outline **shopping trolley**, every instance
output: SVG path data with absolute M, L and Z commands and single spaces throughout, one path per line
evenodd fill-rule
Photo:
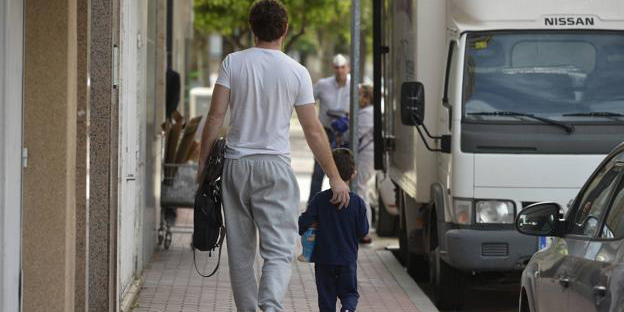
M 158 231 L 158 245 L 163 244 L 164 248 L 168 250 L 171 245 L 173 233 L 192 233 L 193 229 L 192 226 L 174 226 L 175 221 L 168 218 L 166 214 L 168 210 L 185 209 L 192 209 L 194 204 L 195 191 L 197 190 L 197 179 L 198 163 L 174 164 L 163 163 L 162 168 L 161 190 L 160 207 L 161 205 L 160 224 Z

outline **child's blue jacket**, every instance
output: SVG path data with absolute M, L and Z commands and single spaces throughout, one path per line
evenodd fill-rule
M 314 221 L 318 223 L 318 232 L 316 240 L 316 247 L 312 258 L 312 262 L 331 265 L 348 265 L 356 262 L 357 258 L 358 248 L 360 239 L 366 236 L 369 230 L 365 202 L 356 194 L 351 191 L 349 205 L 341 210 L 335 205 L 331 204 L 332 191 L 331 189 L 318 193 L 309 204 L 306 211 L 299 218 L 299 232 L 301 236 Z

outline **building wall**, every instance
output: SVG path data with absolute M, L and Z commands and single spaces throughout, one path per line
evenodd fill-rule
M 21 211 L 21 171 L 22 125 L 22 68 L 23 4 L 21 0 L 0 0 L 0 256 L 0 300 L 0 311 L 11 312 L 19 312 L 20 251 L 20 240 L 15 238 L 20 237 Z
M 145 121 L 146 102 L 145 77 L 146 59 L 145 46 L 146 24 L 147 0 L 127 0 L 121 1 L 120 20 L 121 24 L 120 59 L 120 153 L 120 175 L 119 232 L 119 260 L 120 296 L 124 292 L 135 278 L 143 263 L 141 243 L 142 239 L 143 214 L 144 202 L 142 194 L 144 190 L 143 185 L 145 174 L 144 165 L 145 143 Z
M 76 133 L 76 61 L 76 2 L 71 0 L 30 0 L 25 3 L 24 70 L 24 145 L 29 150 L 28 165 L 23 171 L 23 221 L 22 225 L 23 261 L 23 311 L 74 311 L 75 271 L 75 203 Z
M 87 63 L 88 65 L 88 32 L 89 28 L 88 23 L 88 8 L 89 0 L 76 0 L 77 4 L 77 82 L 77 131 L 76 156 L 76 244 L 75 297 L 75 311 L 88 311 L 87 290 L 87 268 L 88 264 L 87 259 L 87 237 L 88 232 L 87 189 L 87 127 L 88 121 L 87 106 L 88 88 L 87 84 L 88 74 Z
M 89 81 L 87 113 L 88 141 L 87 207 L 88 211 L 87 240 L 87 300 L 89 312 L 110 312 L 117 311 L 118 300 L 117 281 L 117 229 L 118 187 L 118 156 L 119 152 L 118 131 L 118 89 L 113 84 L 114 77 L 113 72 L 118 70 L 117 62 L 113 52 L 115 47 L 119 42 L 118 12 L 119 12 L 118 0 L 89 1 L 89 20 L 88 73 Z
M 120 129 L 119 133 L 120 143 L 119 157 L 120 161 L 119 184 L 120 193 L 119 202 L 119 258 L 119 294 L 122 298 L 133 281 L 137 279 L 153 254 L 157 237 L 156 229 L 157 223 L 156 215 L 160 177 L 160 152 L 161 138 L 160 123 L 164 121 L 164 104 L 159 107 L 159 97 L 164 97 L 163 88 L 157 88 L 159 70 L 164 70 L 164 54 L 157 52 L 165 49 L 164 43 L 157 40 L 159 20 L 165 13 L 158 11 L 160 4 L 165 2 L 160 0 L 121 0 L 120 21 L 121 32 L 120 51 Z

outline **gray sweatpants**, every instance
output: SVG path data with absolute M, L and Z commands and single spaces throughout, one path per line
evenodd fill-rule
M 299 188 L 294 174 L 288 162 L 279 156 L 263 155 L 253 155 L 237 159 L 226 159 L 223 174 L 223 200 L 231 281 L 235 303 L 239 312 L 255 312 L 257 307 L 264 311 L 276 312 L 284 310 L 281 303 L 290 279 L 291 268 L 298 231 L 297 221 L 299 210 Z M 256 232 L 259 232 L 260 254 L 264 261 L 259 287 L 255 277 L 254 266 L 257 244 Z

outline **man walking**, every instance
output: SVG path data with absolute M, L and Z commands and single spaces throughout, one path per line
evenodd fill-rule
M 284 6 L 276 0 L 263 0 L 255 3 L 250 10 L 249 22 L 255 38 L 255 47 L 228 55 L 223 61 L 213 93 L 212 100 L 202 138 L 200 158 L 200 170 L 221 129 L 226 110 L 230 109 L 229 131 L 226 140 L 226 158 L 222 179 L 223 202 L 226 228 L 231 282 L 237 310 L 241 312 L 255 312 L 258 307 L 263 311 L 284 311 L 281 303 L 290 278 L 291 264 L 298 234 L 297 219 L 299 212 L 299 188 L 290 164 L 289 128 L 291 115 L 294 107 L 307 141 L 316 158 L 329 177 L 332 190 L 332 201 L 342 207 L 349 204 L 349 188 L 342 180 L 333 161 L 327 137 L 316 115 L 311 77 L 305 68 L 280 51 L 288 26 L 288 14 Z M 259 234 L 260 254 L 264 261 L 259 286 L 255 277 L 254 267 L 257 245 L 256 233 Z
M 330 144 L 334 144 L 336 138 L 331 129 L 331 125 L 333 118 L 327 114 L 330 111 L 349 111 L 350 91 L 350 79 L 349 74 L 350 68 L 347 60 L 342 54 L 337 54 L 333 59 L 333 63 L 334 75 L 332 76 L 320 79 L 314 86 L 314 96 L 315 100 L 319 100 L 319 118 L 327 134 Z M 321 190 L 324 174 L 321 166 L 316 160 L 312 176 L 310 192 L 308 203 Z

